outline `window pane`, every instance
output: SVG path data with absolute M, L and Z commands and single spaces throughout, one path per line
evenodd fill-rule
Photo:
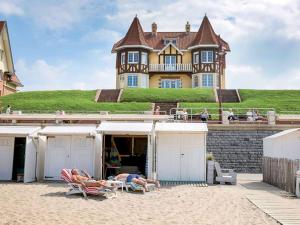
M 139 54 L 138 53 L 134 53 L 134 62 L 137 63 L 138 63 L 139 59 Z
M 199 62 L 199 54 L 198 53 L 194 53 L 194 59 L 193 60 L 194 64 L 198 64 Z
M 133 53 L 128 53 L 128 61 L 129 63 L 133 62 Z
M 213 62 L 213 51 L 208 51 L 207 54 L 207 62 L 211 62 L 209 63 Z
M 145 65 L 147 65 L 148 64 L 147 59 L 147 53 L 142 53 L 141 63 Z
M 203 63 L 207 62 L 207 56 L 206 51 L 201 51 L 201 62 L 205 62 Z
M 137 87 L 138 85 L 138 76 L 136 75 L 129 75 L 128 77 L 128 81 L 127 86 L 130 87 Z

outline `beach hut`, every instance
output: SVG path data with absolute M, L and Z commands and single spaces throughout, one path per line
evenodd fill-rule
M 152 139 L 153 126 L 153 122 L 102 122 L 97 129 L 97 133 L 101 136 L 102 144 L 102 156 L 103 174 L 104 178 L 117 173 L 140 173 L 145 175 L 150 178 L 152 175 L 152 167 L 153 137 Z M 114 162 L 111 157 L 113 151 L 118 155 Z
M 61 126 L 48 126 L 38 132 L 39 136 L 39 150 L 40 154 L 39 161 L 39 178 L 47 180 L 59 180 L 61 169 L 66 168 L 77 168 L 85 170 L 92 176 L 99 177 L 101 172 L 99 170 L 101 159 L 100 149 L 99 144 L 102 142 L 96 134 L 96 125 L 92 126 L 78 125 L 74 126 L 70 125 L 69 126 L 63 125 Z
M 156 170 L 157 179 L 169 181 L 206 181 L 206 137 L 208 129 L 206 123 L 168 123 L 158 122 L 155 126 L 156 152 L 155 150 Z
M 300 128 L 296 128 L 283 131 L 268 137 L 264 138 L 263 143 L 263 180 L 268 183 L 290 192 L 295 193 L 296 179 L 296 171 L 300 169 Z
M 22 180 L 26 183 L 27 182 L 31 182 L 36 180 L 36 171 L 37 149 L 37 145 L 36 141 L 34 137 L 36 133 L 40 128 L 35 126 L 0 126 L 0 180 Z

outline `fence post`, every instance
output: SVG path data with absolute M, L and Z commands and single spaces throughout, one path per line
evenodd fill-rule
M 271 125 L 275 125 L 276 124 L 275 111 L 269 111 L 267 112 L 268 124 Z
M 227 111 L 223 111 L 222 114 L 222 124 L 227 125 L 229 125 L 229 119 L 228 121 L 229 112 Z

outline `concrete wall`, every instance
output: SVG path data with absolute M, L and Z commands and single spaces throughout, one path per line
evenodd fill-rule
M 265 128 L 252 128 L 248 126 L 243 128 L 230 126 L 225 129 L 221 126 L 217 127 L 209 127 L 209 131 L 207 137 L 207 152 L 212 152 L 216 159 L 220 164 L 222 168 L 235 169 L 236 172 L 258 173 L 262 172 L 263 140 L 263 138 L 272 135 L 281 131 L 277 129 L 271 129 L 266 126 Z

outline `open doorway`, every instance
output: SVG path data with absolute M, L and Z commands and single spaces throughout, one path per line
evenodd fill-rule
M 27 138 L 20 138 L 16 137 L 15 139 L 14 150 L 13 165 L 12 180 L 21 181 L 23 181 L 24 177 L 24 171 L 25 157 L 26 139 Z
M 148 138 L 146 135 L 130 136 L 105 135 L 104 138 L 104 149 L 103 147 L 104 152 L 103 156 L 104 164 L 103 162 L 104 168 L 103 167 L 104 175 L 104 179 L 111 175 L 115 175 L 121 173 L 130 173 L 141 174 L 146 176 L 146 162 L 147 154 Z M 117 150 L 112 153 L 112 149 L 114 148 L 114 143 Z

